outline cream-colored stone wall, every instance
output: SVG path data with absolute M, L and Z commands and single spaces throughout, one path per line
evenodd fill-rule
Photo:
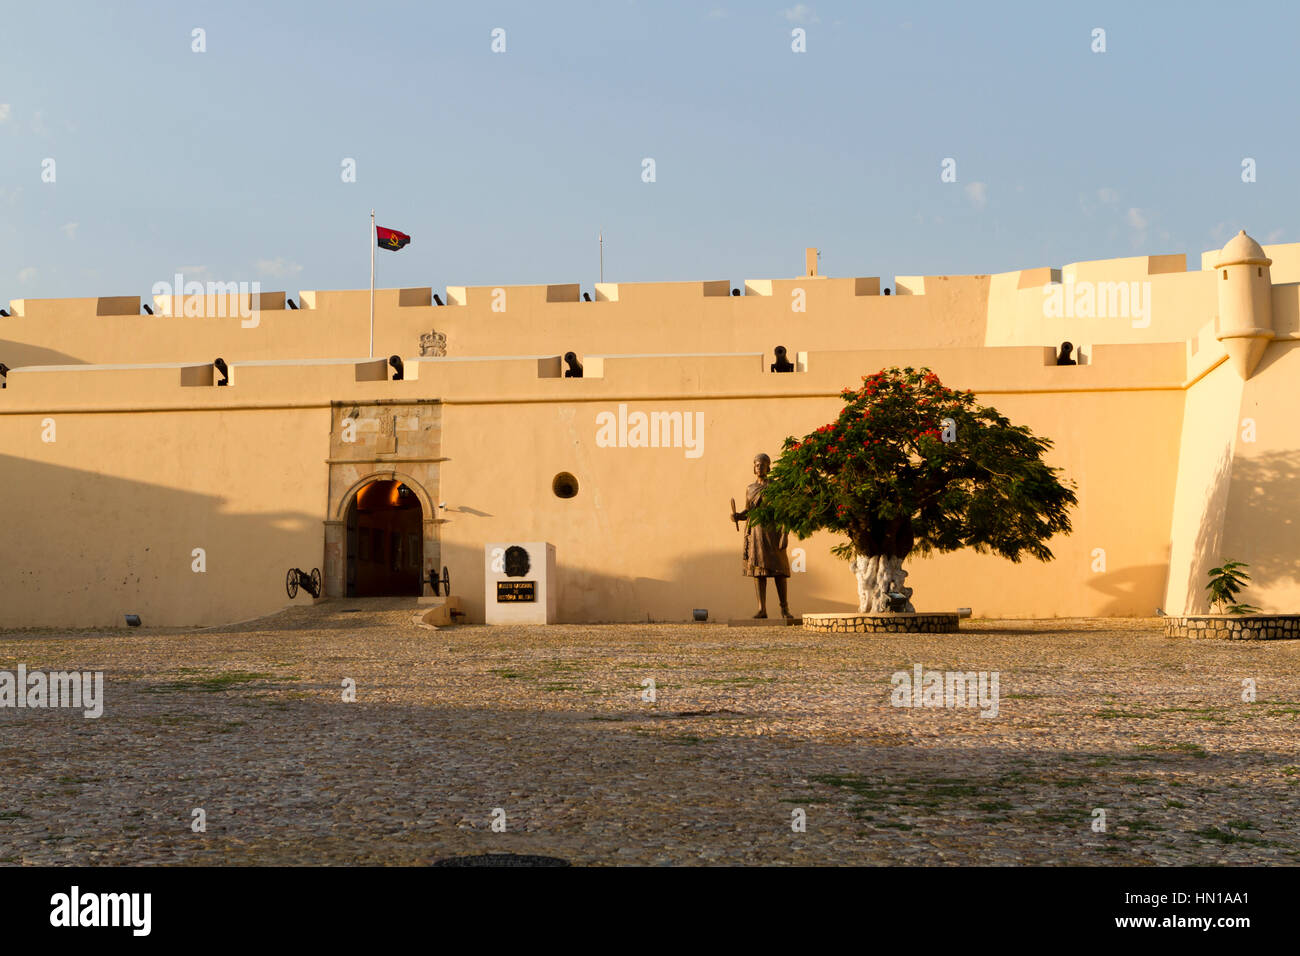
M 283 580 L 289 566 L 309 569 L 320 564 L 329 414 L 327 409 L 251 409 L 223 416 L 203 411 L 0 414 L 0 473 L 5 477 L 0 509 L 0 617 L 7 626 L 123 626 L 126 613 L 138 613 L 147 625 L 208 624 L 249 619 L 287 603 Z M 195 548 L 203 549 L 206 571 L 194 572 Z M 56 441 L 40 440 L 52 418 Z
M 1257 308 L 1254 301 L 1220 303 L 1215 270 L 1183 271 L 1182 257 L 1137 257 L 982 276 L 899 276 L 887 298 L 878 279 L 799 278 L 727 282 L 602 284 L 585 303 L 579 285 L 450 287 L 437 307 L 429 289 L 377 290 L 374 360 L 369 353 L 368 290 L 299 292 L 300 310 L 286 309 L 282 293 L 264 293 L 256 323 L 227 302 L 227 317 L 139 316 L 138 299 L 26 300 L 0 321 L 0 359 L 13 368 L 0 397 L 0 622 L 52 626 L 118 624 L 130 612 L 153 624 L 212 624 L 251 617 L 283 607 L 286 569 L 321 567 L 331 594 L 342 580 L 341 511 L 351 488 L 371 474 L 405 476 L 421 495 L 429 563 L 446 565 L 471 620 L 483 620 L 483 544 L 494 540 L 547 541 L 555 544 L 561 621 L 686 620 L 696 607 L 719 619 L 753 614 L 753 582 L 740 574 L 740 535 L 728 520 L 729 498 L 742 499 L 756 451 L 776 456 L 786 435 L 801 435 L 835 416 L 841 389 L 886 366 L 924 365 L 1056 443 L 1050 458 L 1078 488 L 1073 534 L 1051 542 L 1056 561 L 1019 563 L 967 552 L 909 561 L 919 611 L 970 606 L 977 616 L 1134 615 L 1199 611 L 1205 571 L 1224 556 L 1251 562 L 1257 581 L 1246 599 L 1274 612 L 1300 603 L 1296 501 L 1287 484 L 1300 469 L 1300 430 L 1291 413 L 1300 359 L 1300 246 L 1268 247 L 1274 262 L 1269 307 L 1274 338 L 1245 382 L 1224 351 L 1220 310 Z M 1055 319 L 1043 315 L 1043 285 L 1137 281 L 1150 289 L 1150 323 L 1123 318 Z M 854 609 L 854 579 L 820 534 L 797 547 L 790 599 L 796 613 Z M 599 439 L 601 417 L 622 407 L 679 422 L 701 423 L 690 447 L 605 447 Z M 358 450 L 339 446 L 340 420 L 355 404 L 372 426 Z M 385 408 L 417 422 L 391 453 L 378 447 Z M 1064 338 L 1083 346 L 1084 365 L 1056 367 L 1055 347 Z M 785 345 L 801 371 L 777 375 L 768 370 L 775 344 Z M 419 355 L 420 335 L 436 329 L 447 337 L 446 356 Z M 561 471 L 578 479 L 578 496 L 560 500 L 551 485 Z M 587 377 L 563 379 L 562 352 L 580 354 Z M 211 362 L 219 354 L 230 364 L 229 385 L 220 388 Z M 385 356 L 405 357 L 405 381 L 393 381 Z M 192 572 L 194 548 L 205 549 L 206 571 Z M 1242 439 L 1243 417 L 1254 420 L 1254 442 Z
M 582 301 L 578 285 L 451 288 L 441 297 L 447 306 L 432 305 L 432 289 L 378 289 L 375 295 L 374 356 L 420 356 L 420 336 L 435 330 L 446 335 L 448 357 L 557 353 L 604 354 L 765 352 L 784 344 L 791 353 L 812 349 L 909 347 L 923 341 L 937 347 L 975 346 L 983 343 L 988 276 L 932 277 L 930 295 L 880 296 L 878 279 L 831 279 L 819 277 L 734 283 L 747 294 L 732 297 L 730 282 L 604 284 L 590 303 Z M 254 315 L 243 315 L 237 296 L 203 301 L 204 316 L 140 315 L 139 299 L 28 300 L 11 303 L 13 315 L 0 319 L 0 359 L 12 368 L 35 365 L 183 362 L 349 358 L 370 355 L 369 290 L 301 291 L 299 311 L 284 308 L 283 293 L 262 293 L 263 307 Z M 170 303 L 159 296 L 157 312 Z
M 773 376 L 759 355 L 604 358 L 600 378 L 552 378 L 550 363 L 533 358 L 471 360 L 429 359 L 408 363 L 406 382 L 369 380 L 371 363 L 232 363 L 230 387 L 182 385 L 183 367 L 28 369 L 12 373 L 0 426 L 7 468 L 20 477 L 0 516 L 0 537 L 11 555 L 44 523 L 68 532 L 62 510 L 31 504 L 43 494 L 86 502 L 77 526 L 92 529 L 74 552 L 93 574 L 75 599 L 59 574 L 67 550 L 48 546 L 0 572 L 9 616 L 44 624 L 112 623 L 131 609 L 157 623 L 217 623 L 279 608 L 286 568 L 320 566 L 334 507 L 326 487 L 332 420 L 350 402 L 442 400 L 439 457 L 440 551 L 472 620 L 482 620 L 482 546 L 489 540 L 547 540 L 557 545 L 560 620 L 681 620 L 703 606 L 717 619 L 752 614 L 752 583 L 740 575 L 739 535 L 727 519 L 729 498 L 743 496 L 755 451 L 777 455 L 784 436 L 805 433 L 836 414 L 839 389 L 880 366 L 928 363 L 954 387 L 969 387 L 1018 421 L 1059 440 L 1052 458 L 1080 488 L 1075 534 L 1054 544 L 1057 562 L 1016 566 L 989 556 L 959 554 L 911 562 L 919 609 L 970 606 L 980 615 L 1146 614 L 1163 592 L 1186 358 L 1183 345 L 1099 348 L 1095 364 L 1067 369 L 1047 364 L 1042 348 L 810 352 L 807 372 Z M 597 415 L 635 410 L 703 416 L 694 446 L 657 448 L 599 447 Z M 830 555 L 830 535 L 803 542 L 805 568 L 790 585 L 795 608 L 803 610 L 850 610 L 855 591 L 846 564 Z M 199 545 L 208 549 L 208 572 L 200 576 L 175 562 Z M 551 480 L 561 471 L 579 479 L 578 497 L 556 499 Z M 43 418 L 57 422 L 56 444 L 38 441 Z M 1094 547 L 1108 550 L 1105 573 L 1092 571 Z M 394 471 L 411 474 L 419 465 L 394 464 Z

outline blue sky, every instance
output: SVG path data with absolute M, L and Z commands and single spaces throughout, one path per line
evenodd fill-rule
M 596 282 L 598 229 L 606 235 L 606 281 L 656 281 L 800 275 L 805 245 L 822 248 L 822 273 L 839 276 L 989 272 L 1135 254 L 1186 252 L 1193 258 L 1244 227 L 1262 242 L 1299 241 L 1300 126 L 1295 121 L 1297 4 L 970 4 L 548 2 L 499 4 L 231 2 L 2 3 L 0 25 L 0 299 L 142 294 L 180 269 L 190 280 L 261 281 L 263 289 L 350 288 L 369 284 L 368 214 L 414 238 L 403 252 L 377 254 L 380 286 Z M 939 181 L 944 158 L 956 159 L 957 183 Z M 1257 182 L 1241 182 L 1244 157 L 1256 160 Z M 805 29 L 807 53 L 791 52 L 793 29 Z M 341 181 L 343 159 L 356 159 L 357 182 Z M 1106 30 L 1106 53 L 1092 53 L 1092 30 Z M 506 52 L 492 53 L 492 29 L 505 29 Z M 206 53 L 192 52 L 194 28 L 205 30 Z M 656 182 L 641 181 L 645 157 L 654 158 Z M 42 182 L 43 160 L 55 160 L 55 183 Z

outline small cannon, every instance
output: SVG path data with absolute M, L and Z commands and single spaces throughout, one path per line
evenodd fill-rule
M 427 577 L 427 581 L 435 596 L 450 596 L 450 583 L 449 572 L 446 566 L 443 567 L 441 580 L 438 578 L 436 569 L 430 568 Z
M 287 572 L 286 581 L 286 590 L 290 599 L 296 598 L 300 587 L 314 598 L 319 598 L 321 591 L 321 576 L 318 568 L 312 570 L 310 574 L 298 568 L 292 568 Z

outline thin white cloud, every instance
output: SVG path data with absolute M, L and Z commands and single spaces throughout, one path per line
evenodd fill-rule
M 1125 215 L 1130 231 L 1131 242 L 1136 249 L 1147 242 L 1147 231 L 1150 224 L 1150 219 L 1144 211 L 1135 207 L 1130 207 Z
M 794 6 L 783 11 L 784 16 L 788 21 L 793 22 L 807 24 L 815 24 L 820 22 L 819 18 L 809 6 L 803 3 L 799 3 Z
M 1118 191 L 1109 187 L 1102 187 L 1097 190 L 1097 196 L 1102 202 L 1109 203 L 1114 203 L 1118 201 L 1119 197 Z
M 26 283 L 36 278 L 37 272 L 36 267 L 28 266 L 18 272 L 17 278 L 20 283 Z
M 7 103 L 0 103 L 0 122 L 4 122 L 9 118 L 11 110 L 11 105 Z
M 73 240 L 75 239 L 79 223 L 75 222 L 69 222 L 60 227 L 60 228 L 68 239 Z
M 965 185 L 965 191 L 968 198 L 972 204 L 976 209 L 983 209 L 987 204 L 987 184 L 982 182 L 973 182 Z
M 1264 242 L 1268 244 L 1278 243 L 1283 238 L 1286 230 L 1283 228 L 1278 228 L 1273 230 L 1264 236 Z
M 277 257 L 276 259 L 260 259 L 255 262 L 255 268 L 257 272 L 276 278 L 288 278 L 302 271 L 303 267 L 296 263 L 290 262 L 282 258 Z

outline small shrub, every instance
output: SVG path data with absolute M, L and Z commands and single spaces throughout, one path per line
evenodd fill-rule
M 1210 570 L 1209 584 L 1206 589 L 1209 593 L 1211 610 L 1219 609 L 1219 613 L 1238 614 L 1257 613 L 1260 609 L 1255 606 L 1237 602 L 1237 596 L 1250 581 L 1250 576 L 1244 569 L 1248 567 L 1245 563 L 1227 559 L 1221 566 Z

